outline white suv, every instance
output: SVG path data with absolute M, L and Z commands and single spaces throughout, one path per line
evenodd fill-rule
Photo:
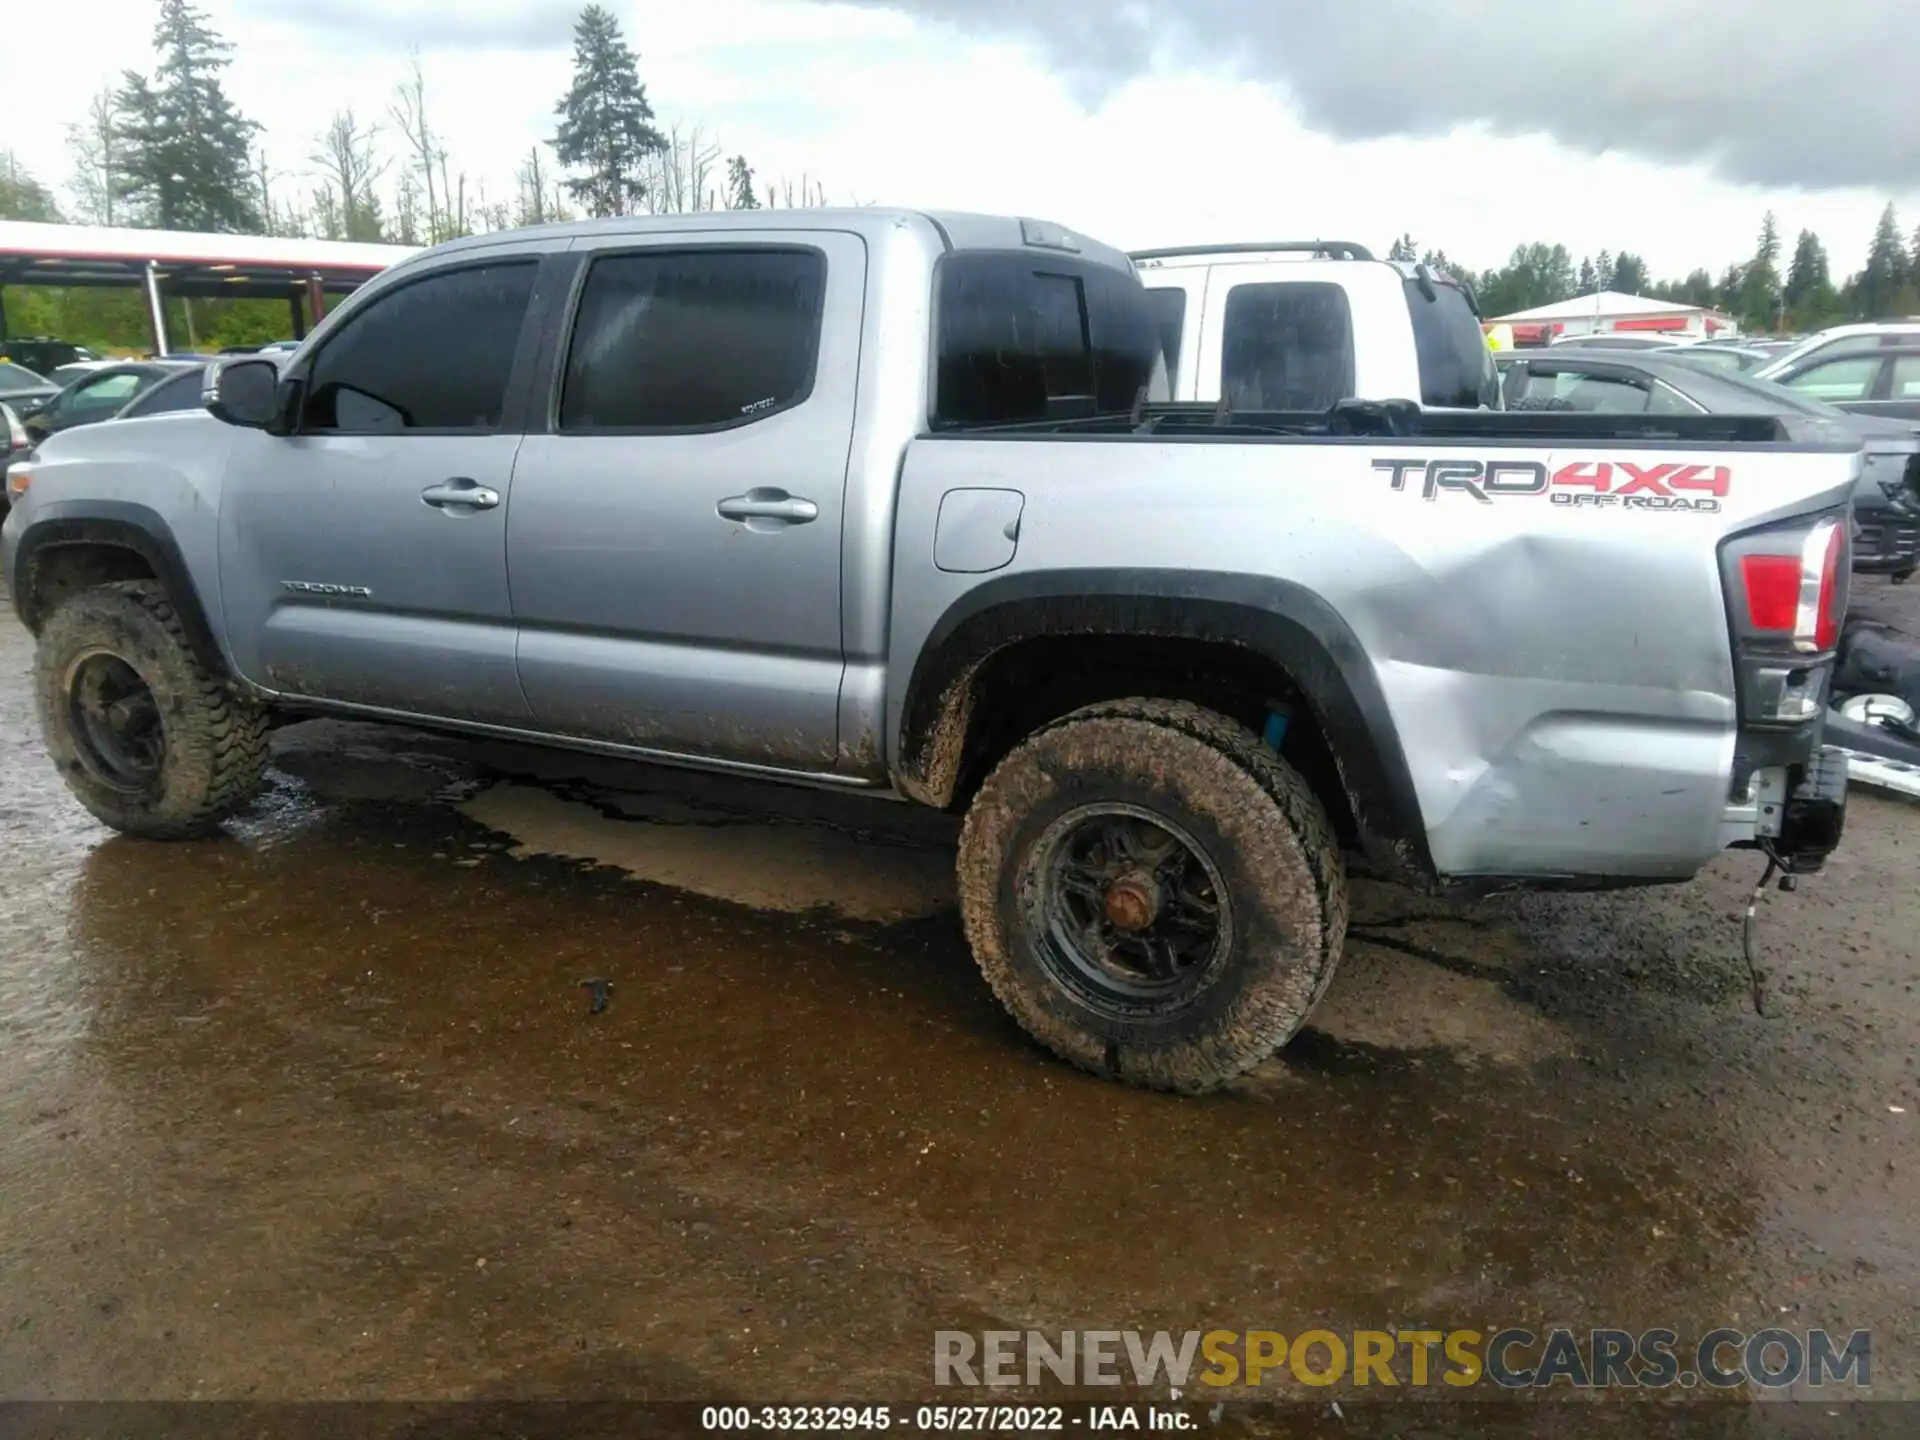
M 1172 400 L 1219 403 L 1224 396 L 1234 409 L 1323 411 L 1342 399 L 1413 400 L 1433 408 L 1500 408 L 1498 378 L 1469 287 L 1424 265 L 1376 260 L 1363 246 L 1339 240 L 1198 246 L 1135 252 L 1132 259 L 1154 307 Z

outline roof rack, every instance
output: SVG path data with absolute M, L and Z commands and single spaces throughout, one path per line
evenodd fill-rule
M 1313 240 L 1307 241 L 1244 242 L 1207 245 L 1171 247 L 1131 252 L 1130 258 L 1136 261 L 1199 256 L 1272 252 L 1305 253 L 1336 260 L 1369 261 L 1375 258 L 1366 247 L 1354 242 L 1335 240 Z

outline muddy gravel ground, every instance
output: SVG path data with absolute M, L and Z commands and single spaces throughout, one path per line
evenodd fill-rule
M 0 612 L 0 1399 L 609 1397 L 819 1400 L 927 1396 L 935 1329 L 1620 1327 L 1871 1329 L 1873 1396 L 1920 1399 L 1919 806 L 1859 795 L 1829 872 L 1762 909 L 1772 1016 L 1754 1015 L 1737 937 L 1757 859 L 1729 855 L 1692 884 L 1645 892 L 1447 902 L 1362 884 L 1344 968 L 1307 1033 L 1230 1093 L 1197 1101 L 1142 1094 L 1078 1074 L 1037 1051 L 995 1007 L 966 954 L 953 908 L 950 824 L 908 808 L 328 721 L 278 731 L 270 792 L 220 839 L 167 846 L 110 836 L 69 799 L 42 755 L 28 686 L 29 636 Z M 1861 599 L 1910 609 L 1919 598 L 1867 584 Z M 611 982 L 608 1010 L 589 1016 L 585 978 Z

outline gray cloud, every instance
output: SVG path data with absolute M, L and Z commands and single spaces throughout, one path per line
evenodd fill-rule
M 1704 162 L 1725 179 L 1773 187 L 1920 189 L 1920 114 L 1907 87 L 1920 72 L 1920 22 L 1901 0 L 1495 0 L 1350 0 L 1346 6 L 1293 0 L 854 0 L 950 24 L 969 34 L 996 33 L 1036 40 L 1077 86 L 1094 95 L 1149 69 L 1158 57 L 1200 63 L 1285 87 L 1308 125 L 1343 138 L 1434 135 L 1476 121 L 1507 135 L 1546 133 L 1583 152 L 1618 151 L 1664 162 Z M 1257 163 L 1260 138 L 1194 135 L 1195 145 L 1234 143 Z
M 410 3 L 372 0 L 250 0 L 247 18 L 276 21 L 323 33 L 384 53 L 417 45 L 424 51 L 547 50 L 571 46 L 572 27 L 582 6 L 572 0 L 526 0 L 522 3 L 444 4 L 437 0 L 414 0 Z

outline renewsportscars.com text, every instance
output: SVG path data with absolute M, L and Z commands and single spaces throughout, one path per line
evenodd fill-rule
M 1768 1389 L 1848 1383 L 1860 1389 L 1871 1385 L 1871 1334 L 1863 1329 L 1839 1338 L 1824 1329 L 1713 1330 L 1687 1345 L 1673 1329 L 1534 1332 L 1510 1327 L 1489 1333 L 1475 1330 L 1307 1330 L 1290 1336 L 1274 1330 L 1141 1331 L 940 1331 L 934 1336 L 934 1382 L 940 1386 L 1036 1387 L 1049 1382 L 1073 1386 L 1254 1387 L 1291 1381 L 1307 1385 L 1495 1387 L 1514 1390 L 1564 1386 L 1579 1389 L 1730 1389 L 1746 1384 Z

